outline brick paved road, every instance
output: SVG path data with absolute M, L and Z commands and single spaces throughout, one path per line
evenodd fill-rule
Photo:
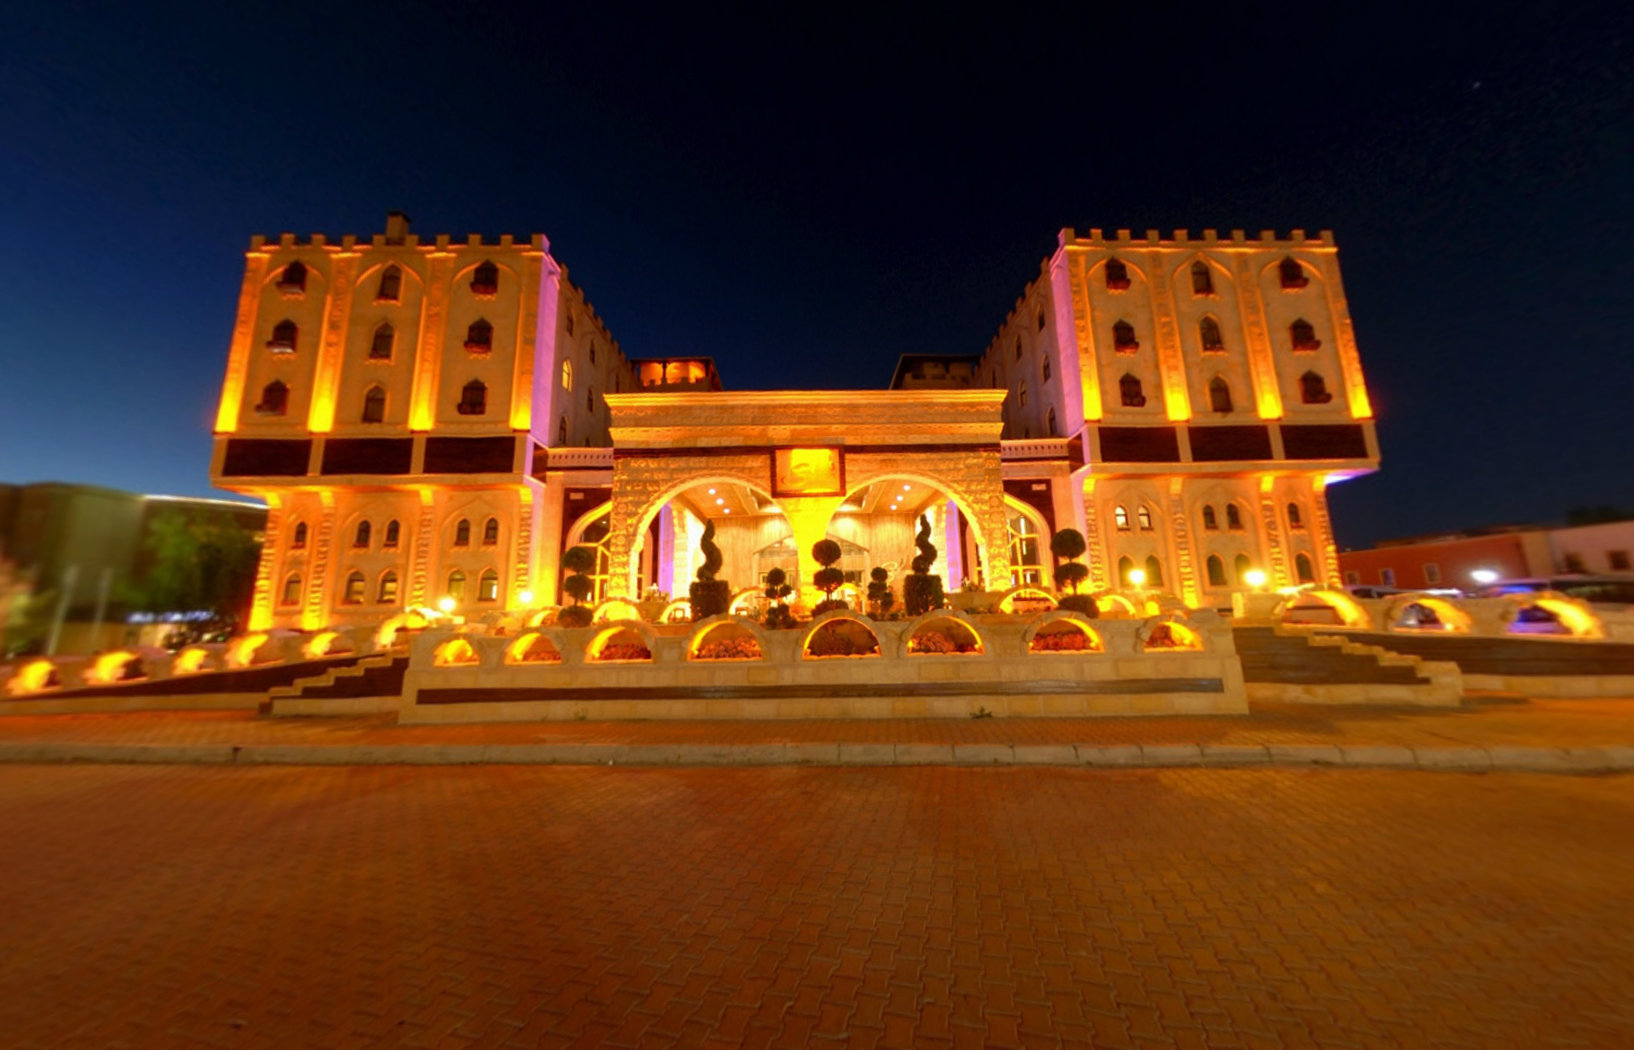
M 1242 1047 L 1617 1047 L 1634 1045 L 1628 979 L 1634 972 L 1634 777 L 1184 770 L 1125 772 L 1042 769 L 175 768 L 0 767 L 0 1044 L 9 1047 L 967 1046 Z

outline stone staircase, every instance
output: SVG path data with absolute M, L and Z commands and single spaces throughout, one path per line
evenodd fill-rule
M 263 712 L 274 716 L 347 715 L 396 711 L 409 661 L 407 653 L 394 650 L 364 657 L 345 667 L 340 667 L 269 690 Z
M 1418 656 L 1394 652 L 1375 645 L 1358 644 L 1344 637 L 1269 627 L 1238 627 L 1232 632 L 1250 700 L 1300 702 L 1357 703 L 1389 702 L 1446 706 L 1461 703 L 1463 687 L 1457 664 L 1423 660 Z

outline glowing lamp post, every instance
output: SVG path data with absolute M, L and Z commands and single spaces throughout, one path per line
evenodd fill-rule
M 1257 569 L 1250 569 L 1244 573 L 1243 579 L 1251 588 L 1258 590 L 1264 587 L 1267 581 L 1267 575 L 1263 570 Z
M 445 595 L 438 600 L 437 605 L 438 609 L 445 614 L 452 613 L 456 605 L 455 599 L 451 596 Z
M 1496 582 L 1499 578 L 1499 573 L 1494 570 L 1486 568 L 1480 568 L 1472 571 L 1470 574 L 1471 579 L 1479 586 L 1488 586 Z
M 1127 575 L 1128 582 L 1137 591 L 1143 589 L 1146 579 L 1146 574 L 1144 570 L 1137 568 L 1130 570 Z
M 531 590 L 525 589 L 518 592 L 517 599 L 524 607 L 529 606 L 533 603 L 534 595 Z

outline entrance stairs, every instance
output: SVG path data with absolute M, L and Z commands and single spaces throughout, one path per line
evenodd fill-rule
M 1250 700 L 1331 703 L 1393 702 L 1447 706 L 1460 704 L 1464 688 L 1457 664 L 1427 660 L 1416 655 L 1393 652 L 1380 646 L 1359 644 L 1341 636 L 1316 634 L 1308 630 L 1268 627 L 1236 627 L 1233 634 Z
M 320 674 L 269 690 L 263 712 L 274 716 L 349 715 L 397 711 L 409 658 L 406 651 L 394 650 L 364 657 L 347 666 L 328 669 Z

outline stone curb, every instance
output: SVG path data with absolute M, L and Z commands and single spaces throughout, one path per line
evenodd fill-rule
M 456 765 L 489 764 L 686 766 L 1050 766 L 1103 768 L 1265 768 L 1269 767 L 1393 769 L 1446 772 L 1523 772 L 1593 774 L 1634 771 L 1634 745 L 1561 748 L 1508 746 L 1427 748 L 1380 745 L 1301 745 L 1137 744 L 1113 745 L 1019 744 L 764 743 L 737 745 L 628 744 L 227 745 L 0 742 L 0 764 L 377 765 Z

